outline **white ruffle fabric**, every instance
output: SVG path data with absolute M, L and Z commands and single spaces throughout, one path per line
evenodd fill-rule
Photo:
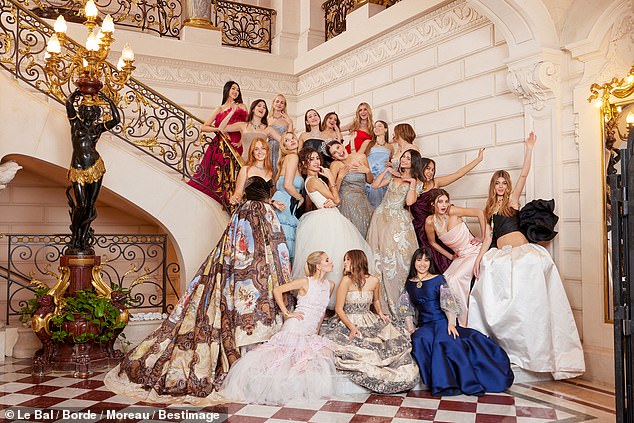
M 336 370 L 329 341 L 318 335 L 305 335 L 282 330 L 266 343 L 252 350 L 234 364 L 224 382 L 221 394 L 228 400 L 273 405 L 280 405 L 295 401 L 311 401 L 332 397 L 335 393 Z
M 491 248 L 483 257 L 480 267 L 480 275 L 470 295 L 468 327 L 475 329 L 489 336 L 505 350 L 511 362 L 527 370 L 535 372 L 551 372 L 555 380 L 580 376 L 585 370 L 583 351 L 572 312 L 557 269 L 548 251 L 538 244 L 526 244 L 516 247 Z

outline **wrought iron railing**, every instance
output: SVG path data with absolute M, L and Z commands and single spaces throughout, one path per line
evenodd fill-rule
M 181 33 L 183 5 L 180 0 L 95 0 L 96 5 L 102 13 L 111 15 L 115 23 L 119 25 L 144 31 L 151 31 L 163 36 L 179 38 Z M 54 19 L 61 14 L 69 21 L 77 21 L 78 16 L 84 8 L 85 1 L 71 0 L 21 0 L 24 5 L 34 4 L 36 7 L 32 9 L 35 14 L 41 17 Z
M 228 46 L 245 48 L 271 52 L 272 26 L 273 18 L 276 14 L 275 10 L 251 5 L 221 0 L 215 0 L 215 26 L 221 28 L 222 32 L 222 44 Z
M 202 121 L 149 87 L 132 78 L 119 93 L 113 93 L 113 99 L 120 109 L 122 123 L 112 130 L 113 134 L 151 156 L 171 169 L 181 174 L 183 179 L 192 180 L 209 189 L 226 210 L 230 210 L 227 194 L 233 190 L 236 176 L 241 164 L 241 159 L 224 137 L 210 137 L 200 132 Z M 44 58 L 47 41 L 54 32 L 51 26 L 24 7 L 20 0 L 0 0 L 0 65 L 17 78 L 61 103 L 65 102 L 66 98 L 73 90 L 71 82 L 57 90 L 52 89 L 47 78 Z M 64 45 L 73 56 L 80 46 L 70 38 Z M 204 161 L 205 165 L 201 166 L 205 155 L 216 159 Z M 110 65 L 113 75 L 118 72 L 114 66 Z M 62 62 L 60 66 L 68 66 L 68 62 Z
M 325 33 L 325 42 L 338 35 L 346 30 L 346 20 L 347 14 L 364 4 L 369 3 L 374 3 L 389 7 L 401 0 L 328 0 L 322 4 L 322 10 L 324 11 Z
M 128 288 L 135 279 L 141 276 L 147 276 L 144 283 L 133 286 L 130 293 L 131 304 L 129 308 L 132 313 L 142 310 L 170 312 L 179 298 L 178 284 L 180 269 L 179 263 L 173 262 L 168 263 L 167 235 L 161 234 L 137 235 L 133 234 L 96 235 L 95 252 L 102 260 L 101 278 L 112 287 Z M 29 282 L 35 278 L 51 287 L 55 282 L 58 263 L 71 235 L 55 234 L 8 234 L 8 260 L 6 268 L 0 270 L 7 281 L 6 295 L 7 301 L 6 323 L 10 324 L 11 318 L 20 315 L 20 311 L 34 295 L 36 287 Z

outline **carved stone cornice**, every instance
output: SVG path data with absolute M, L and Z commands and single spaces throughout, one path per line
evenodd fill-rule
M 258 70 L 256 73 L 252 70 L 242 68 L 166 59 L 149 56 L 143 56 L 142 60 L 138 60 L 134 75 L 145 82 L 165 84 L 180 87 L 189 87 L 194 86 L 221 91 L 227 80 L 236 80 L 244 92 L 283 93 L 290 96 L 296 95 L 297 89 L 297 77 L 290 75 Z
M 365 44 L 361 47 L 340 56 L 300 76 L 298 83 L 298 96 L 322 89 L 336 81 L 354 77 L 369 67 L 378 66 L 414 51 L 420 50 L 426 46 L 436 43 L 442 38 L 446 38 L 487 21 L 485 17 L 479 14 L 477 10 L 463 0 L 459 0 L 446 5 L 431 12 L 407 24 L 393 30 L 389 33 Z
M 558 96 L 560 92 L 560 65 L 551 61 L 545 60 L 541 60 L 536 62 L 520 65 L 509 65 L 509 71 L 507 75 L 507 81 L 510 88 L 529 105 L 534 109 L 538 111 L 543 109 L 546 101 Z

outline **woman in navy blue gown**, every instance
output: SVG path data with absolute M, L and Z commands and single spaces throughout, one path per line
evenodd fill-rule
M 514 377 L 507 354 L 489 338 L 475 330 L 456 326 L 456 317 L 462 312 L 443 276 L 436 274 L 429 249 L 417 249 L 413 255 L 408 280 L 405 286 L 408 295 L 403 295 L 403 307 L 414 306 L 418 315 L 417 329 L 412 333 L 412 353 L 419 366 L 423 383 L 429 388 L 434 396 L 456 395 L 463 394 L 480 396 L 488 392 L 502 392 L 512 385 Z

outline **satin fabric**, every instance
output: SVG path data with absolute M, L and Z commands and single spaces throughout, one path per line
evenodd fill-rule
M 512 385 L 514 377 L 507 354 L 490 339 L 477 331 L 457 326 L 459 336 L 454 339 L 448 332 L 448 320 L 440 305 L 440 286 L 446 283 L 442 274 L 418 284 L 414 281 L 408 281 L 405 286 L 411 302 L 419 313 L 418 328 L 412 335 L 412 354 L 418 364 L 423 382 L 431 391 L 434 396 L 458 395 L 463 394 L 480 396 L 488 392 L 502 392 Z
M 535 372 L 550 372 L 556 380 L 582 375 L 585 370 L 583 351 L 572 312 L 557 269 L 546 249 L 536 244 L 525 244 L 517 247 L 492 248 L 483 256 L 480 267 L 480 275 L 471 292 L 468 326 L 487 334 L 504 348 L 513 363 L 524 369 Z
M 445 277 L 449 286 L 459 302 L 461 307 L 464 312 L 458 318 L 460 326 L 467 327 L 469 298 L 473 269 L 481 244 L 471 244 L 474 238 L 467 226 L 466 223 L 462 222 L 439 237 L 442 242 L 454 251 L 457 255 L 443 274 Z

